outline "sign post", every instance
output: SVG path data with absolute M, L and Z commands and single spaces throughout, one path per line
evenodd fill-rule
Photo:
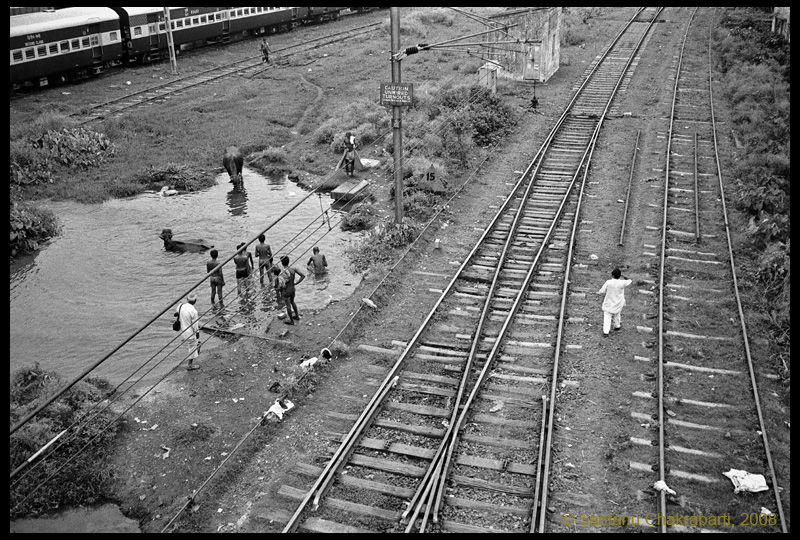
M 393 154 L 395 199 L 395 224 L 402 224 L 403 220 L 402 183 L 402 155 L 401 106 L 393 104 Z M 400 60 L 395 58 L 400 48 L 400 24 L 398 7 L 390 7 L 390 14 L 392 69 L 392 87 L 401 87 L 401 79 Z

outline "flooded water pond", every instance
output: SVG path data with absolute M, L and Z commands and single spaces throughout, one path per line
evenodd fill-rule
M 69 381 L 111 351 L 205 275 L 209 253 L 167 253 L 158 235 L 164 227 L 172 229 L 176 239 L 201 238 L 216 246 L 220 262 L 230 257 L 239 243 L 248 241 L 309 194 L 284 178 L 266 178 L 249 169 L 244 170 L 245 192 L 233 193 L 226 173 L 219 176 L 216 185 L 203 191 L 164 197 L 155 192 L 93 206 L 74 203 L 51 203 L 43 205 L 55 211 L 63 226 L 63 233 L 23 265 L 12 266 L 10 285 L 11 309 L 11 371 L 39 362 L 43 368 L 56 371 Z M 348 272 L 344 249 L 360 236 L 340 231 L 338 224 L 341 214 L 332 208 L 329 194 L 313 194 L 265 234 L 277 260 L 286 253 L 303 271 L 315 244 L 327 258 L 330 272 L 321 280 L 310 275 L 297 289 L 296 301 L 301 315 L 351 295 L 361 278 Z M 94 374 L 118 383 L 177 336 L 171 328 L 173 308 L 99 366 Z M 251 302 L 237 299 L 235 269 L 231 260 L 223 269 L 226 284 L 224 318 L 249 332 L 262 331 L 276 314 L 274 293 L 261 289 L 256 278 Z M 210 319 L 210 287 L 207 281 L 196 288 L 201 323 Z M 151 382 L 183 359 L 183 347 L 141 380 Z M 327 210 L 328 221 L 320 217 Z M 248 247 L 253 253 L 256 241 Z

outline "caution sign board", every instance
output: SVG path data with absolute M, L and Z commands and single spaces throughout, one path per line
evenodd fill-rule
M 411 106 L 413 101 L 413 84 L 409 83 L 382 83 L 380 86 L 380 101 L 381 105 L 400 106 Z

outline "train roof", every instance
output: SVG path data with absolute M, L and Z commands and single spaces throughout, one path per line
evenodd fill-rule
M 12 16 L 10 22 L 10 38 L 48 31 L 61 29 L 66 27 L 81 26 L 88 24 L 117 20 L 118 16 L 112 9 L 104 7 L 74 7 L 50 11 L 46 11 Z

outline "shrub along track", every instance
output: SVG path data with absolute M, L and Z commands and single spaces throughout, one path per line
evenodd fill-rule
M 530 397 L 550 386 L 552 404 L 555 393 L 566 299 L 586 293 L 569 287 L 569 273 L 582 195 L 595 142 L 606 113 L 658 11 L 649 10 L 634 18 L 597 64 L 542 148 L 429 314 L 359 417 L 342 416 L 355 424 L 309 491 L 283 485 L 281 494 L 303 501 L 290 520 L 287 512 L 273 511 L 272 519 L 287 522 L 285 530 L 347 531 L 394 530 L 401 520 L 408 530 L 434 525 L 449 531 L 530 530 L 536 527 L 539 504 L 546 505 L 554 407 Z M 299 464 L 300 474 L 319 474 L 318 466 Z M 310 518 L 303 511 L 322 502 L 322 511 Z M 365 500 L 360 490 L 372 492 L 370 506 L 349 499 Z M 545 514 L 539 511 L 538 530 L 545 530 Z M 449 479 L 456 487 L 446 488 Z

